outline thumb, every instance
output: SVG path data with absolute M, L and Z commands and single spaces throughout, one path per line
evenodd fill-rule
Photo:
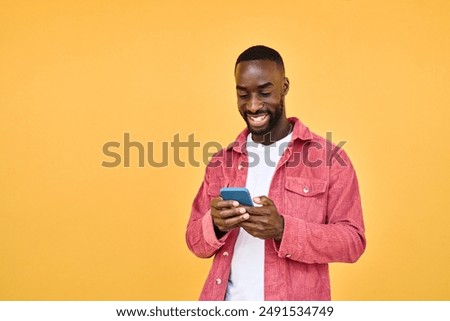
M 253 198 L 253 201 L 257 204 L 262 204 L 264 206 L 274 206 L 274 204 L 272 200 L 266 196 L 260 196 Z

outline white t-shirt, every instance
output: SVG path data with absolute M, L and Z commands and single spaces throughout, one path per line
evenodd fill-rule
M 264 301 L 264 240 L 254 237 L 249 234 L 241 227 L 235 246 L 231 266 L 231 273 L 229 278 L 225 300 L 230 301 L 242 301 L 246 300 L 257 301 Z M 276 167 L 290 140 L 292 135 L 290 134 L 271 145 L 266 145 L 255 143 L 249 134 L 247 138 L 247 148 L 249 165 L 246 186 L 252 197 L 261 196 L 268 196 L 272 178 L 275 172 Z

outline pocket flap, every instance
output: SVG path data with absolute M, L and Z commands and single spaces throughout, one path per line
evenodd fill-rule
M 291 191 L 304 196 L 313 196 L 325 192 L 327 185 L 327 181 L 316 179 L 296 177 L 286 177 L 285 188 Z

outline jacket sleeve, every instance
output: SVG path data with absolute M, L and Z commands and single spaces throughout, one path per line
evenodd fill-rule
M 278 252 L 278 256 L 310 264 L 317 263 L 345 262 L 350 263 L 357 261 L 364 251 L 366 243 L 360 196 L 356 174 L 350 160 L 342 149 L 338 153 L 345 165 L 340 164 L 335 159 L 331 164 L 329 174 L 329 186 L 326 210 L 326 220 L 323 224 L 308 222 L 302 219 L 283 214 L 285 225 L 282 239 L 279 243 L 274 241 L 275 248 Z
M 193 202 L 190 217 L 186 231 L 186 242 L 189 249 L 197 256 L 203 258 L 208 258 L 214 255 L 217 251 L 224 243 L 229 233 L 228 233 L 219 240 L 216 236 L 212 219 L 210 212 L 210 203 L 212 199 L 219 195 L 211 195 L 217 192 L 218 188 L 210 188 L 217 184 L 209 182 L 208 167 L 207 169 L 204 180 Z

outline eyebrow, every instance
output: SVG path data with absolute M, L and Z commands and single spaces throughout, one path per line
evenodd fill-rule
M 269 82 L 263 84 L 258 86 L 258 89 L 262 89 L 272 86 L 274 86 L 273 83 Z M 236 85 L 236 89 L 239 90 L 247 90 L 247 88 L 242 86 Z

